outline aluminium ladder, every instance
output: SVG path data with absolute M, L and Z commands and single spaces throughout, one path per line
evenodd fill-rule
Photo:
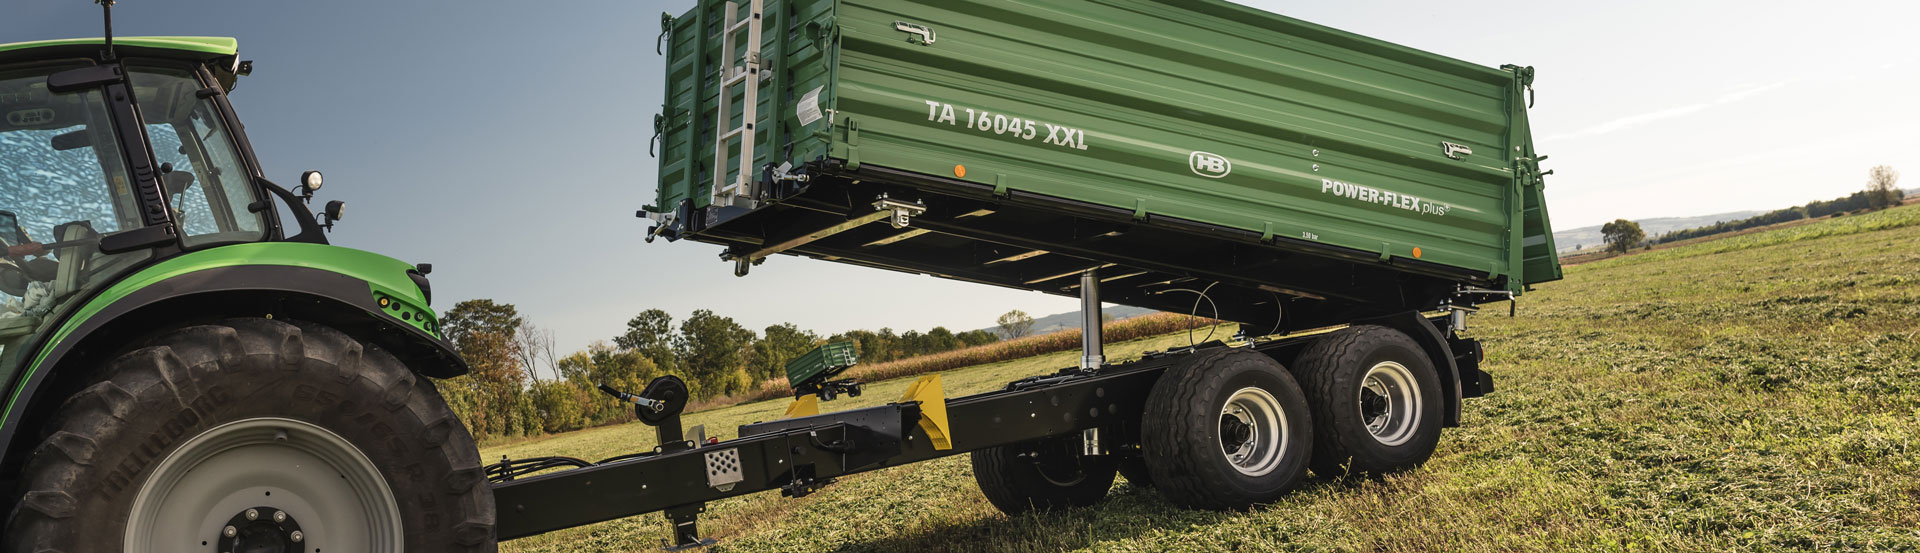
M 763 0 L 750 0 L 749 15 L 739 20 L 739 3 L 726 1 L 725 25 L 721 34 L 722 46 L 717 104 L 715 151 L 711 206 L 735 206 L 737 200 L 752 201 L 752 165 L 755 155 L 755 125 L 761 56 Z M 729 180 L 727 166 L 730 141 L 736 136 L 740 138 L 740 152 L 735 179 Z M 730 128 L 732 120 L 732 94 L 735 86 L 742 86 L 741 126 Z M 746 37 L 745 52 L 736 52 L 736 36 L 744 30 Z M 736 58 L 744 62 L 738 68 L 734 64 Z

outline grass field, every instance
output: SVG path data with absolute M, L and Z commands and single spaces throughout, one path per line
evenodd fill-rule
M 1513 319 L 1497 308 L 1472 319 L 1470 335 L 1484 340 L 1499 392 L 1467 403 L 1462 427 L 1446 431 L 1434 459 L 1420 469 L 1382 479 L 1317 479 L 1279 503 L 1240 514 L 1167 508 L 1150 490 L 1119 482 L 1106 502 L 1090 509 L 1009 519 L 991 508 L 975 488 L 964 456 L 857 475 L 799 501 L 766 494 L 715 503 L 701 525 L 722 551 L 1020 551 L 1085 549 L 1109 551 L 1716 551 L 1823 550 L 1920 551 L 1920 205 L 1571 266 L 1565 278 L 1524 297 Z M 635 551 L 656 548 L 668 532 L 660 515 L 648 515 L 508 542 L 502 551 L 548 552 Z M 624 424 L 484 450 L 485 457 L 558 454 L 595 458 L 652 446 L 650 428 Z M 972 393 L 1072 364 L 1074 352 L 943 373 L 950 396 Z M 777 417 L 784 404 L 776 400 L 693 414 L 689 421 L 725 438 L 738 423 Z M 838 410 L 897 398 L 907 380 L 874 384 L 863 398 L 829 404 Z M 1110 347 L 1109 356 L 1122 358 L 1187 342 L 1184 334 Z

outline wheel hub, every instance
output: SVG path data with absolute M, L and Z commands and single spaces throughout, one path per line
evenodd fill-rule
M 219 553 L 303 553 L 315 550 L 390 553 L 398 552 L 403 534 L 399 504 L 378 468 L 356 446 L 325 428 L 307 422 L 281 418 L 254 418 L 218 425 L 181 444 L 156 465 L 131 504 L 123 539 L 125 553 L 204 551 Z
M 267 505 L 247 509 L 236 514 L 227 521 L 216 544 L 219 553 L 294 553 L 300 551 L 306 537 L 297 520 L 282 510 Z
M 1285 416 L 1278 401 L 1268 392 L 1255 386 L 1237 390 L 1222 407 L 1219 426 L 1219 439 L 1222 454 L 1234 469 L 1248 476 L 1261 476 L 1271 472 L 1280 465 L 1288 436 Z
M 1221 427 L 1222 431 L 1221 438 L 1223 446 L 1228 454 L 1232 455 L 1252 445 L 1252 427 L 1236 414 L 1231 414 L 1222 416 Z
M 1376 382 L 1369 382 L 1369 386 L 1362 388 L 1360 404 L 1363 416 L 1371 433 L 1378 434 L 1390 420 L 1391 399 L 1387 396 Z
M 1363 378 L 1356 402 L 1360 417 L 1370 435 L 1382 444 L 1396 446 L 1410 441 L 1418 428 L 1424 400 L 1411 371 L 1402 364 L 1391 361 L 1383 361 L 1370 368 Z

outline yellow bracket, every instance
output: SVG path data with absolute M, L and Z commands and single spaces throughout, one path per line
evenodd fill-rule
M 946 409 L 946 403 L 939 374 L 930 374 L 921 377 L 908 388 L 901 401 L 920 401 L 921 417 L 918 424 L 928 435 L 936 450 L 952 450 L 951 438 Z
M 781 418 L 786 419 L 800 417 L 811 416 L 819 414 L 819 401 L 817 397 L 812 395 L 808 395 L 796 399 L 790 403 L 785 412 Z

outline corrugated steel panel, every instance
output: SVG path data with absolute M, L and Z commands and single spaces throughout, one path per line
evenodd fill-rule
M 1484 274 L 1512 289 L 1560 277 L 1523 104 L 1531 69 L 1485 67 L 1225 2 L 1118 0 L 1062 1 L 766 0 L 762 51 L 767 67 L 758 99 L 753 168 L 831 160 L 851 175 L 871 167 L 944 178 L 1261 234 L 1265 239 L 1326 245 L 1378 257 L 1381 263 L 1412 259 Z M 672 20 L 658 206 L 708 205 L 716 129 L 742 126 L 745 121 L 713 122 L 722 61 L 717 58 L 727 2 L 702 0 L 699 8 Z

